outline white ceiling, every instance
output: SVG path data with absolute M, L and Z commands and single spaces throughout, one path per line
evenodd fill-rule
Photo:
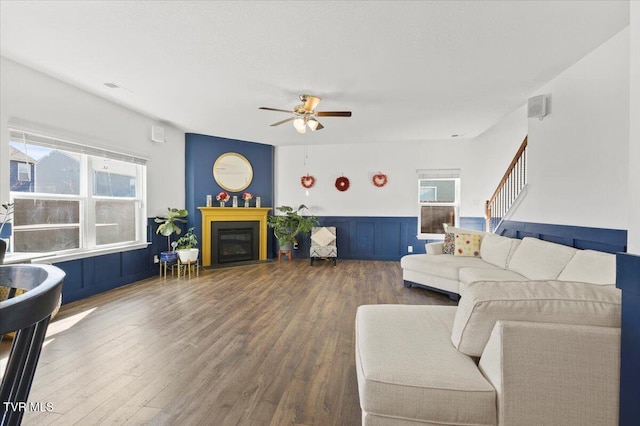
M 453 134 L 474 137 L 523 104 L 534 91 L 629 24 L 629 2 L 607 1 L 166 1 L 0 1 L 0 54 L 187 131 L 275 145 L 411 141 L 448 138 Z M 314 133 L 297 134 L 290 123 L 275 128 L 268 125 L 288 117 L 283 113 L 257 110 L 260 105 L 292 110 L 302 92 L 324 98 L 317 110 L 353 110 L 352 118 L 322 118 L 325 129 Z M 103 83 L 113 82 L 126 89 L 108 89 Z

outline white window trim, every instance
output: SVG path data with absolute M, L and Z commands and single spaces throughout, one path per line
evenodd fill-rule
M 72 251 L 56 253 L 53 254 L 49 253 L 43 254 L 43 257 L 37 257 L 37 253 L 31 263 L 54 263 L 75 260 L 102 255 L 117 253 L 136 250 L 143 249 L 150 245 L 150 242 L 138 243 L 137 242 L 128 244 L 111 247 L 102 247 L 98 249 L 77 249 Z
M 57 194 L 14 191 L 10 192 L 11 202 L 15 198 L 23 199 L 76 200 L 80 201 L 80 224 L 56 224 L 55 228 L 66 227 L 79 227 L 80 237 L 80 248 L 48 253 L 42 253 L 45 257 L 37 258 L 38 261 L 50 262 L 83 258 L 98 255 L 138 249 L 147 247 L 146 200 L 147 192 L 147 174 L 142 172 L 147 163 L 147 159 L 134 154 L 122 153 L 59 138 L 54 135 L 44 135 L 40 133 L 16 128 L 9 128 L 11 140 L 20 140 L 22 135 L 27 143 L 81 154 L 80 179 L 80 194 Z M 111 244 L 95 245 L 95 218 L 84 218 L 89 207 L 85 203 L 95 204 L 95 200 L 108 200 L 110 199 L 126 201 L 134 200 L 136 204 L 135 214 L 136 230 L 135 241 L 120 242 Z M 104 157 L 120 161 L 129 162 L 141 167 L 136 167 L 136 181 L 141 183 L 140 193 L 133 197 L 115 197 L 93 196 L 88 174 L 90 172 L 87 155 Z M 12 230 L 28 229 L 32 226 L 13 226 Z
M 421 232 L 421 208 L 424 206 L 440 206 L 444 207 L 449 206 L 454 206 L 455 227 L 459 227 L 460 219 L 461 189 L 460 191 L 461 181 L 461 173 L 459 169 L 436 169 L 432 170 L 426 169 L 421 170 L 417 170 L 418 177 L 417 182 L 417 198 L 418 202 L 417 211 L 417 239 L 422 240 L 444 240 L 444 234 L 424 233 Z M 420 180 L 455 180 L 455 202 L 420 202 Z

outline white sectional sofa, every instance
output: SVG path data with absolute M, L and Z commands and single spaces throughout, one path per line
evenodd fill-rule
M 533 238 L 513 239 L 483 232 L 465 230 L 449 227 L 453 234 L 474 234 L 480 237 L 479 257 L 470 257 L 444 254 L 444 243 L 427 243 L 427 254 L 417 254 L 404 256 L 401 260 L 405 287 L 417 285 L 448 293 L 452 299 L 457 300 L 461 288 L 475 281 L 512 281 L 545 280 L 581 281 L 597 284 L 615 284 L 615 255 L 589 250 L 582 250 Z
M 414 255 L 402 260 L 413 278 L 425 278 L 420 284 L 443 289 L 462 295 L 458 306 L 363 305 L 358 308 L 356 319 L 356 366 L 363 425 L 577 425 L 618 425 L 621 294 L 615 286 L 615 256 L 603 253 L 579 250 L 534 239 L 513 240 L 493 235 L 482 235 L 479 257 L 464 257 L 449 255 Z

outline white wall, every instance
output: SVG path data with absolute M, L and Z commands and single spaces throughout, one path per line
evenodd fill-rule
M 152 119 L 5 58 L 0 56 L 0 201 L 9 200 L 9 145 L 9 123 L 24 123 L 32 130 L 44 130 L 50 135 L 117 151 L 137 155 L 148 159 L 148 200 L 147 213 L 150 217 L 164 212 L 167 207 L 183 207 L 185 200 L 184 167 L 184 132 L 164 123 L 166 143 L 161 145 L 150 141 L 150 127 L 159 124 Z
M 640 163 L 640 2 L 631 1 L 630 6 L 630 77 L 630 110 L 629 133 L 629 193 L 630 201 L 628 239 L 628 252 L 640 255 L 640 167 L 637 167 Z
M 627 229 L 629 222 L 628 161 L 629 129 L 629 30 L 628 27 L 531 95 L 546 94 L 550 100 L 550 113 L 544 120 L 529 119 L 528 170 L 529 187 L 526 196 L 518 210 L 512 215 L 512 220 L 616 229 Z
M 461 216 L 484 217 L 484 202 L 490 197 L 526 134 L 526 109 L 521 107 L 483 134 L 472 140 L 456 139 L 415 143 L 324 145 L 304 146 L 304 135 L 300 135 L 300 146 L 284 146 L 276 148 L 276 206 L 306 204 L 314 214 L 325 216 L 416 216 L 418 211 L 417 200 L 417 169 L 460 168 L 462 173 L 461 186 Z M 316 178 L 316 183 L 307 197 L 299 179 L 308 172 Z M 334 185 L 335 179 L 343 175 L 350 179 L 350 189 L 344 192 L 337 191 Z M 388 184 L 380 189 L 372 184 L 372 175 L 381 172 L 388 176 Z M 327 137 L 330 140 L 330 129 L 326 129 Z

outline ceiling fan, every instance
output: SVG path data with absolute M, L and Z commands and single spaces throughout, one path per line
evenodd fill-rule
M 259 107 L 259 109 L 273 111 L 284 112 L 293 114 L 294 116 L 284 120 L 271 124 L 272 127 L 277 126 L 293 120 L 294 128 L 300 133 L 306 133 L 307 126 L 312 131 L 320 130 L 325 127 L 317 120 L 317 117 L 351 117 L 351 111 L 314 111 L 322 98 L 306 94 L 301 94 L 299 97 L 302 103 L 296 106 L 292 111 L 267 107 Z

